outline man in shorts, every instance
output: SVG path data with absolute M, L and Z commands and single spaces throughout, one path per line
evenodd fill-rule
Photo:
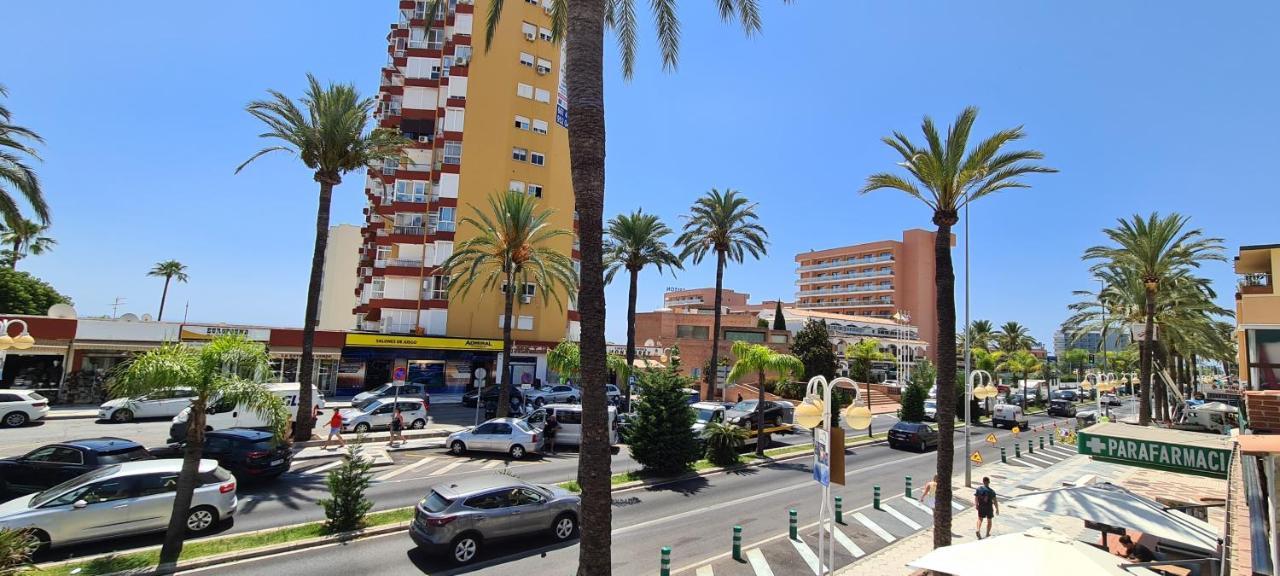
M 991 530 L 992 526 L 993 516 L 998 514 L 999 507 L 996 493 L 990 486 L 990 482 L 988 477 L 982 477 L 982 485 L 975 492 L 974 498 L 978 516 L 977 525 L 975 531 L 975 536 L 981 540 L 984 536 L 981 531 L 983 520 L 987 521 L 985 537 L 990 537 Z
M 325 450 L 329 449 L 329 443 L 336 438 L 340 446 L 345 448 L 346 444 L 341 435 L 342 429 L 342 418 L 338 408 L 334 408 L 332 415 L 329 422 L 329 433 L 322 448 Z

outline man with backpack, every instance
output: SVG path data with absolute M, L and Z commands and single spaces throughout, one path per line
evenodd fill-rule
M 975 531 L 975 535 L 979 540 L 984 537 L 981 531 L 982 523 L 985 518 L 987 522 L 985 537 L 990 537 L 991 530 L 992 526 L 993 516 L 998 514 L 999 507 L 996 493 L 990 486 L 990 482 L 988 477 L 982 477 L 982 485 L 975 492 L 974 500 L 978 515 L 977 525 Z

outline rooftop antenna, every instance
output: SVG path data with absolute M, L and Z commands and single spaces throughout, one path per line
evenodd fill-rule
M 184 313 L 183 324 L 186 324 L 189 311 L 189 300 L 185 303 L 184 309 Z
M 113 319 L 117 318 L 118 312 L 118 308 L 126 303 L 127 301 L 125 298 L 117 296 L 114 300 L 112 304 L 113 313 L 112 315 Z

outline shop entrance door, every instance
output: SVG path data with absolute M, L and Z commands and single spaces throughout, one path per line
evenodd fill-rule
M 393 362 L 392 360 L 380 360 L 377 359 L 368 361 L 366 367 L 365 390 L 369 390 L 390 382 L 391 382 L 391 373 Z

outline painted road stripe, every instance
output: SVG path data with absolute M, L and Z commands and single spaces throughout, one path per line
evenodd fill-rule
M 434 456 L 427 456 L 415 462 L 403 466 L 395 470 L 392 470 L 376 479 L 382 481 L 391 479 L 404 473 L 421 467 L 436 460 L 438 458 Z
M 749 562 L 756 576 L 774 576 L 774 575 L 768 563 L 758 547 L 747 550 L 746 555 Z
M 490 469 L 494 468 L 503 464 L 504 462 L 500 460 L 496 460 L 489 463 L 482 467 L 482 469 Z
M 952 506 L 954 510 L 959 511 L 964 510 L 965 506 L 959 503 L 954 500 L 952 500 L 951 505 Z
M 815 553 L 802 540 L 794 539 L 788 539 L 815 575 L 820 574 L 819 561 Z
M 890 506 L 886 503 L 882 503 L 881 509 L 888 513 L 913 530 L 920 530 L 922 526 Z
M 834 529 L 834 534 L 835 540 L 841 544 L 853 557 L 858 558 L 866 554 L 865 552 L 843 533 L 837 525 Z
M 862 513 L 858 512 L 852 516 L 870 530 L 888 543 L 894 542 L 896 538 L 877 524 L 873 522 Z
M 715 576 L 711 565 L 705 565 L 698 568 L 695 573 L 696 576 Z
M 303 471 L 301 474 L 319 474 L 336 467 L 342 464 L 342 460 L 339 460 L 332 462 Z
M 933 515 L 933 510 L 923 504 L 915 499 L 902 499 L 904 501 L 911 504 L 915 507 L 928 514 L 931 516 Z
M 432 477 L 441 475 L 445 474 L 467 462 L 468 461 L 456 461 L 439 469 L 434 471 L 427 475 L 428 477 Z
M 1043 464 L 1047 467 L 1048 466 L 1052 466 L 1056 462 L 1036 457 L 1028 454 L 1023 454 L 1022 458 Z
M 1065 457 L 1069 457 L 1073 456 L 1078 453 L 1074 450 L 1063 448 L 1054 447 L 1050 449 L 1054 453 L 1063 455 Z

